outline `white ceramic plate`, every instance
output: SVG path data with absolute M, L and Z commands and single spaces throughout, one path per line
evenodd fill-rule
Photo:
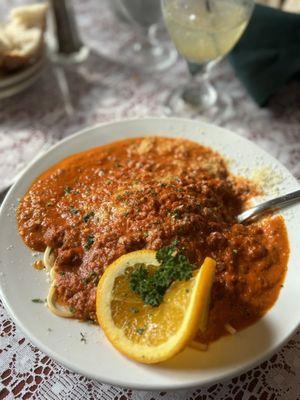
M 38 79 L 42 72 L 45 64 L 45 59 L 41 58 L 32 65 L 26 68 L 14 73 L 4 76 L 0 74 L 0 99 L 6 98 L 16 94 L 24 90 L 31 85 Z
M 230 165 L 232 172 L 249 176 L 253 170 L 267 166 L 278 182 L 277 189 L 282 193 L 299 187 L 298 183 L 282 165 L 252 143 L 226 130 L 197 121 L 177 119 L 161 119 L 157 118 L 123 121 L 102 125 L 83 131 L 60 142 L 26 169 L 23 175 L 10 191 L 2 207 L 0 217 L 0 267 L 1 271 L 0 282 L 2 299 L 10 314 L 29 339 L 43 351 L 68 368 L 103 382 L 140 389 L 175 389 L 206 385 L 234 376 L 253 366 L 269 356 L 293 333 L 299 324 L 300 282 L 299 266 L 300 204 L 282 213 L 285 217 L 288 230 L 291 252 L 285 284 L 275 305 L 259 322 L 234 336 L 229 336 L 218 341 L 210 346 L 209 351 L 203 353 L 192 349 L 187 349 L 170 361 L 154 366 L 143 365 L 130 361 L 117 352 L 107 341 L 98 327 L 54 316 L 43 305 L 32 303 L 31 298 L 45 298 L 48 288 L 44 272 L 32 268 L 33 255 L 24 245 L 17 231 L 15 216 L 15 208 L 18 202 L 35 178 L 46 169 L 60 160 L 74 153 L 123 138 L 150 135 L 158 135 L 187 138 L 212 147 L 231 160 Z M 86 335 L 87 343 L 80 342 L 80 331 Z

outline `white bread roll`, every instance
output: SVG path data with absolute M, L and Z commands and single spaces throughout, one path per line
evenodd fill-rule
M 40 55 L 42 50 L 44 41 L 43 38 L 46 25 L 46 15 L 48 8 L 48 4 L 35 4 L 31 5 L 19 7 L 12 10 L 8 22 L 0 25 L 0 71 L 5 72 L 11 72 L 24 67 L 35 62 Z

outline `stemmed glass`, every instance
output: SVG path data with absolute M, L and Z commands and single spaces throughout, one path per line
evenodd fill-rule
M 123 21 L 128 23 L 134 28 L 137 38 L 134 43 L 123 47 L 121 50 L 121 56 L 130 64 L 145 72 L 159 71 L 170 67 L 177 59 L 177 53 L 174 48 L 168 44 L 164 43 L 157 38 L 157 31 L 162 20 L 161 5 L 160 0 L 111 0 L 111 5 L 114 9 L 116 13 Z
M 177 114 L 185 114 L 191 111 L 211 117 L 224 111 L 228 104 L 228 97 L 219 95 L 209 79 L 209 73 L 212 67 L 234 47 L 244 31 L 251 17 L 254 5 L 254 0 L 162 0 L 162 9 L 165 22 L 170 35 L 178 51 L 187 61 L 190 74 L 190 81 L 183 87 L 177 88 L 172 92 L 167 100 L 167 107 Z

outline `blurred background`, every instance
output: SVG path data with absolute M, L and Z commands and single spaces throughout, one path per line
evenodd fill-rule
M 299 0 L 264 0 L 268 6 L 257 10 L 252 0 L 227 0 L 220 9 L 217 0 L 186 1 L 186 15 L 175 8 L 182 6 L 181 1 L 172 0 L 163 2 L 165 19 L 161 13 L 160 0 L 99 0 L 73 1 L 51 0 L 47 14 L 47 25 L 42 53 L 29 66 L 37 70 L 27 73 L 31 76 L 18 78 L 28 66 L 0 74 L 0 190 L 7 188 L 27 163 L 58 140 L 85 127 L 106 121 L 145 116 L 179 116 L 204 119 L 229 128 L 255 141 L 290 168 L 298 178 L 299 147 L 300 89 L 298 77 L 300 44 L 300 19 Z M 0 55 L 2 38 L 2 54 L 4 24 L 15 7 L 33 3 L 27 0 L 1 0 L 0 5 Z M 209 87 L 202 84 L 209 74 Z M 78 32 L 74 31 L 74 16 L 78 27 Z M 63 27 L 72 27 L 65 33 Z M 179 26 L 184 27 L 177 36 Z M 171 36 L 166 31 L 165 20 Z M 218 31 L 231 33 L 226 36 Z M 186 20 L 178 21 L 178 15 Z M 288 14 L 278 9 L 289 10 Z

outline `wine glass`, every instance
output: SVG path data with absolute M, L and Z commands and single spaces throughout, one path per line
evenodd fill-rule
M 177 59 L 177 52 L 169 44 L 157 39 L 156 34 L 162 20 L 161 5 L 160 0 L 112 0 L 111 5 L 120 19 L 134 27 L 137 39 L 135 42 L 121 48 L 121 56 L 130 64 L 145 72 L 159 71 L 167 68 L 174 64 Z
M 187 61 L 190 74 L 190 80 L 185 86 L 174 90 L 167 100 L 167 107 L 176 114 L 185 114 L 189 112 L 199 113 L 212 117 L 224 112 L 230 103 L 225 95 L 219 95 L 209 79 L 209 72 L 214 65 L 233 48 L 241 36 L 249 22 L 254 6 L 254 0 L 162 0 L 162 9 L 165 22 L 170 35 L 178 51 Z

